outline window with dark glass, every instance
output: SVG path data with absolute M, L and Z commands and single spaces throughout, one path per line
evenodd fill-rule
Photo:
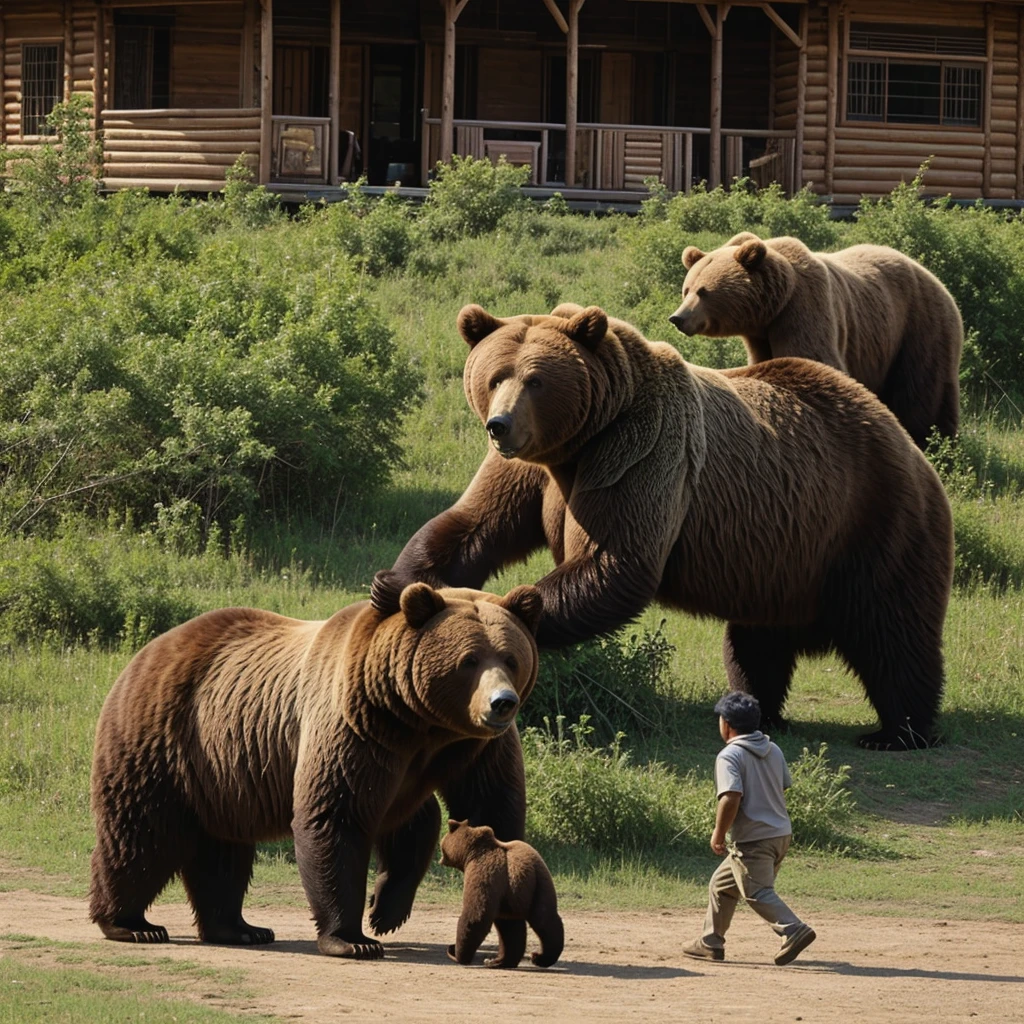
M 114 32 L 113 104 L 115 109 L 134 109 L 167 108 L 170 103 L 170 51 L 171 21 L 168 17 L 125 14 L 118 12 L 115 18 Z
M 985 57 L 984 30 L 967 28 L 960 29 L 854 23 L 851 27 L 847 57 L 846 120 L 863 122 L 981 127 L 984 60 L 958 61 L 957 57 Z M 942 58 L 933 60 L 921 59 L 925 54 Z
M 22 48 L 22 88 L 21 131 L 23 136 L 43 135 L 50 132 L 45 120 L 57 103 L 61 101 L 63 92 L 62 46 L 58 44 L 24 44 Z

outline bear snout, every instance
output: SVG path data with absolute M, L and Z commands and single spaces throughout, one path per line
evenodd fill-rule
M 698 332 L 700 326 L 697 322 L 697 318 L 693 309 L 686 308 L 685 305 L 681 305 L 668 319 L 671 324 L 680 332 L 687 335 L 692 335 Z
M 492 440 L 499 441 L 503 438 L 510 432 L 512 425 L 512 417 L 508 414 L 491 416 L 486 423 L 486 429 Z
M 492 692 L 490 699 L 490 708 L 492 713 L 503 720 L 510 717 L 518 710 L 519 698 L 513 689 L 505 687 Z

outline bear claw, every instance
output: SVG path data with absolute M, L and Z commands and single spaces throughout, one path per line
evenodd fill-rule
M 356 942 L 351 942 L 332 935 L 319 937 L 317 944 L 320 952 L 326 955 L 344 958 L 367 960 L 384 959 L 384 946 L 380 943 L 366 938 Z

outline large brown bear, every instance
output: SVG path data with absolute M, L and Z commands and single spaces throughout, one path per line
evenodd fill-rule
M 895 414 L 919 447 L 924 447 L 933 426 L 949 438 L 957 433 L 959 417 L 959 366 L 963 341 L 963 321 L 953 298 L 937 278 L 915 261 L 889 247 L 861 244 L 833 253 L 812 253 L 799 239 L 784 237 L 765 240 L 745 231 L 709 254 L 689 245 L 681 257 L 687 272 L 682 288 L 682 303 L 669 319 L 682 333 L 718 337 L 741 335 L 751 364 L 787 355 L 811 358 L 846 372 L 872 390 Z
M 378 873 L 369 922 L 377 935 L 397 929 L 410 914 L 414 894 L 433 856 L 441 827 L 437 790 L 453 812 L 510 840 L 522 837 L 525 823 L 525 788 L 521 750 L 513 719 L 537 679 L 537 649 L 533 635 L 542 609 L 537 589 L 518 586 L 505 597 L 415 584 L 393 601 L 356 603 L 323 622 L 307 622 L 244 607 L 207 613 L 170 631 L 145 646 L 122 672 L 106 700 L 98 723 L 92 775 L 92 803 L 98 839 L 92 860 L 91 916 L 110 940 L 165 943 L 167 930 L 146 920 L 145 911 L 174 875 L 181 875 L 202 941 L 250 945 L 273 941 L 272 931 L 247 924 L 241 913 L 257 842 L 293 834 L 298 868 L 316 925 L 321 953 L 372 960 L 384 955 L 381 943 L 362 934 L 362 921 L 370 853 L 376 851 Z M 525 922 L 501 921 L 498 928 L 506 945 L 525 942 Z
M 545 603 L 537 641 L 542 645 L 571 643 L 610 632 L 630 621 L 652 600 L 726 621 L 725 658 L 730 684 L 759 698 L 768 729 L 779 727 L 796 659 L 801 654 L 836 650 L 859 677 L 880 719 L 880 729 L 859 741 L 871 748 L 906 749 L 931 742 L 943 686 L 942 633 L 953 567 L 951 510 L 935 471 L 892 415 L 865 387 L 826 365 L 805 359 L 779 359 L 722 372 L 687 364 L 669 344 L 648 342 L 633 328 L 596 308 L 558 307 L 559 315 L 497 318 L 472 304 L 461 311 L 457 324 L 470 349 L 463 377 L 468 400 L 486 428 L 492 447 L 463 496 L 412 536 L 390 572 L 378 573 L 373 586 L 391 592 L 416 579 L 479 587 L 497 569 L 547 545 L 558 566 L 537 584 Z
M 558 960 L 564 945 L 564 927 L 557 910 L 557 895 L 549 869 L 536 849 L 523 841 L 501 842 L 489 826 L 472 827 L 467 821 L 449 820 L 449 832 L 441 841 L 441 864 L 464 872 L 463 905 L 457 928 L 456 943 L 448 947 L 448 957 L 463 965 L 469 964 L 493 925 L 500 919 L 513 919 L 527 922 L 540 939 L 541 951 L 531 953 L 531 961 L 538 967 L 549 967 Z M 512 949 L 499 938 L 498 956 L 485 961 L 486 966 L 494 968 L 516 968 L 525 952 L 525 943 Z

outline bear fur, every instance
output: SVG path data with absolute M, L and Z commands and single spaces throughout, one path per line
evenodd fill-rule
M 440 832 L 439 791 L 452 811 L 509 839 L 521 838 L 525 825 L 525 780 L 514 715 L 535 684 L 540 596 L 533 587 L 516 587 L 506 597 L 416 584 L 383 602 L 358 602 L 319 622 L 302 621 L 256 609 L 232 608 L 204 614 L 154 639 L 137 654 L 117 679 L 102 709 L 96 733 L 91 786 L 98 841 L 92 857 L 91 917 L 110 940 L 165 943 L 167 930 L 146 920 L 145 911 L 174 875 L 181 875 L 202 941 L 231 944 L 272 942 L 273 931 L 248 924 L 241 915 L 257 842 L 293 835 L 298 869 L 315 921 L 321 953 L 372 960 L 383 956 L 383 945 L 363 934 L 362 919 L 371 852 L 377 853 L 377 879 L 368 923 L 377 935 L 396 930 L 408 917 L 417 888 L 432 859 Z M 508 945 L 525 940 L 524 922 L 500 922 Z
M 919 447 L 925 447 L 932 426 L 949 438 L 957 433 L 959 418 L 959 366 L 964 337 L 962 319 L 954 299 L 938 279 L 914 260 L 889 247 L 861 244 L 833 253 L 812 253 L 803 242 L 789 236 L 765 240 L 745 231 L 709 254 L 689 245 L 681 257 L 687 272 L 682 288 L 682 303 L 669 319 L 683 334 L 716 337 L 742 335 L 750 364 L 785 356 L 809 357 L 844 371 L 874 392 L 895 414 Z
M 463 905 L 457 928 L 456 943 L 448 947 L 448 956 L 460 964 L 469 964 L 496 920 L 508 918 L 527 922 L 540 939 L 541 951 L 531 953 L 531 961 L 538 967 L 551 967 L 558 959 L 564 947 L 564 927 L 557 910 L 557 899 L 553 879 L 541 855 L 524 841 L 501 842 L 489 826 L 472 827 L 467 821 L 449 820 L 449 832 L 441 840 L 441 864 L 464 872 Z M 485 961 L 486 966 L 496 968 L 516 968 L 525 952 L 525 944 L 512 949 L 499 940 L 498 956 Z
M 907 749 L 931 742 L 943 687 L 942 633 L 954 566 L 950 503 L 934 470 L 888 409 L 860 383 L 820 362 L 786 357 L 721 372 L 689 364 L 669 344 L 647 341 L 636 329 L 595 307 L 559 306 L 552 315 L 497 318 L 472 304 L 459 313 L 458 328 L 470 348 L 464 371 L 465 394 L 489 434 L 490 450 L 461 498 L 414 533 L 389 572 L 378 573 L 374 586 L 391 592 L 416 579 L 477 587 L 502 567 L 547 545 L 557 566 L 537 583 L 545 605 L 537 636 L 540 646 L 566 644 L 609 633 L 632 620 L 652 601 L 727 621 L 724 651 L 729 684 L 759 698 L 767 730 L 779 727 L 797 656 L 836 650 L 859 677 L 880 721 L 880 729 L 859 741 L 868 748 Z

